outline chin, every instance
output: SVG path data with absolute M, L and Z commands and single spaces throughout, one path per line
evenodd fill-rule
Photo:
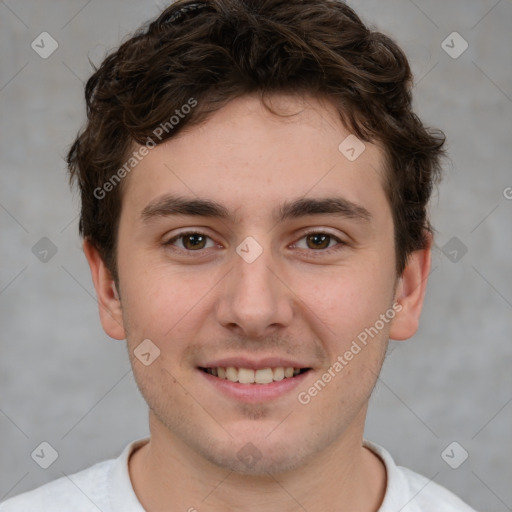
M 216 454 L 211 452 L 204 453 L 205 458 L 217 466 L 241 475 L 262 476 L 276 475 L 297 469 L 305 464 L 307 460 L 295 451 L 295 453 L 284 453 L 281 449 L 277 454 L 275 450 L 271 450 L 273 454 L 263 452 L 256 448 L 254 444 L 247 442 L 240 451 L 233 452 L 231 448 L 229 453 L 220 453 Z
M 231 440 L 227 443 L 212 443 L 207 448 L 204 444 L 196 447 L 196 451 L 209 462 L 217 466 L 241 475 L 262 476 L 276 475 L 295 470 L 305 465 L 315 455 L 315 447 L 305 444 L 302 439 L 289 438 L 285 440 L 276 435 L 275 439 L 267 439 L 263 436 L 258 438 L 254 436 L 241 436 Z

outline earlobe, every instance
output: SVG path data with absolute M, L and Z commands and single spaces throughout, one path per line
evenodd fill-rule
M 87 238 L 83 243 L 83 249 L 89 265 L 93 282 L 95 287 L 99 309 L 100 318 L 103 328 L 107 335 L 115 339 L 121 340 L 126 338 L 125 331 L 123 324 L 122 311 L 119 295 L 111 275 L 97 249 Z
M 432 237 L 429 233 L 427 236 L 428 242 L 426 249 L 417 250 L 410 254 L 405 268 L 400 278 L 396 291 L 395 298 L 395 302 L 401 305 L 401 310 L 393 320 L 390 330 L 389 337 L 395 340 L 405 340 L 413 336 L 417 331 L 424 300 L 429 275 L 431 266 L 431 251 Z

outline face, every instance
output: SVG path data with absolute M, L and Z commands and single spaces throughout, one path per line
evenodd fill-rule
M 112 337 L 126 337 L 135 378 L 150 408 L 152 436 L 171 441 L 211 463 L 242 473 L 278 472 L 296 468 L 338 444 L 361 438 L 367 404 L 381 366 L 390 332 L 404 337 L 404 315 L 408 315 L 406 289 L 396 275 L 392 214 L 384 190 L 384 160 L 382 150 L 368 142 L 358 159 L 348 158 L 338 147 L 351 134 L 341 123 L 333 106 L 318 100 L 274 96 L 271 106 L 288 117 L 272 115 L 255 97 L 236 99 L 202 123 L 150 151 L 126 180 L 118 236 L 119 308 L 114 297 L 104 298 L 112 315 L 102 315 L 103 326 Z

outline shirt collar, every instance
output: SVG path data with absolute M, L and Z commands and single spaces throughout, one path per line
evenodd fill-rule
M 112 512 L 145 512 L 135 493 L 130 479 L 128 462 L 131 454 L 136 450 L 149 442 L 149 438 L 145 437 L 132 442 L 126 446 L 121 454 L 116 460 L 112 468 L 108 479 L 109 483 L 109 489 L 108 489 L 111 507 Z

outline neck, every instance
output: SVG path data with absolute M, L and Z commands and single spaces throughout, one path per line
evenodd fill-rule
M 267 512 L 296 512 L 298 508 L 313 512 L 332 510 L 357 510 L 363 512 L 377 512 L 384 497 L 386 484 L 386 472 L 382 461 L 362 444 L 365 411 L 361 411 L 361 425 L 357 425 L 332 443 L 326 450 L 317 454 L 303 466 L 295 470 L 277 474 L 255 475 L 238 474 L 207 461 L 173 435 L 150 413 L 150 441 L 133 454 L 129 461 L 130 476 L 135 493 L 146 511 L 175 510 L 206 512 L 230 512 L 242 509 L 247 512 L 260 512 L 263 506 Z

